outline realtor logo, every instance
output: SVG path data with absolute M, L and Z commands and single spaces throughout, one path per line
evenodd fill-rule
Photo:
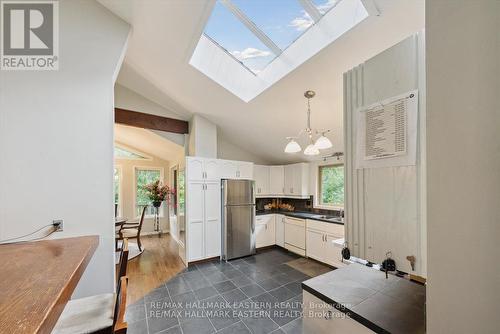
M 1 1 L 0 11 L 1 29 L 0 70 L 58 70 L 58 46 L 59 42 L 58 25 L 58 1 Z

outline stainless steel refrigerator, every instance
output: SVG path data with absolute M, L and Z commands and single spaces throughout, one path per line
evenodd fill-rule
M 254 181 L 250 180 L 236 180 L 222 179 L 222 259 L 229 260 L 255 254 L 255 204 Z

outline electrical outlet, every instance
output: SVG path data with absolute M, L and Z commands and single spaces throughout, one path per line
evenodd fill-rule
M 62 232 L 63 230 L 63 220 L 53 220 L 52 225 L 53 223 L 53 226 L 57 229 L 54 231 L 58 232 Z

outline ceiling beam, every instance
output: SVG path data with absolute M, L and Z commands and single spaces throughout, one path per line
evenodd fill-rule
M 115 123 L 127 125 L 146 129 L 157 130 L 175 133 L 184 134 L 189 133 L 189 125 L 187 121 L 154 115 L 133 111 L 119 108 L 115 108 Z
M 301 5 L 306 12 L 314 21 L 316 23 L 320 20 L 322 16 L 321 14 L 315 5 L 313 4 L 311 0 L 298 0 Z
M 265 45 L 277 56 L 281 54 L 282 50 L 254 23 L 230 0 L 220 0 L 221 3 L 241 22 Z

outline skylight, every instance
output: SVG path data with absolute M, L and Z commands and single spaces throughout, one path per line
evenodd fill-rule
M 369 16 L 379 14 L 372 0 L 217 0 L 196 48 L 190 60 L 190 64 L 246 102 L 255 97 Z

